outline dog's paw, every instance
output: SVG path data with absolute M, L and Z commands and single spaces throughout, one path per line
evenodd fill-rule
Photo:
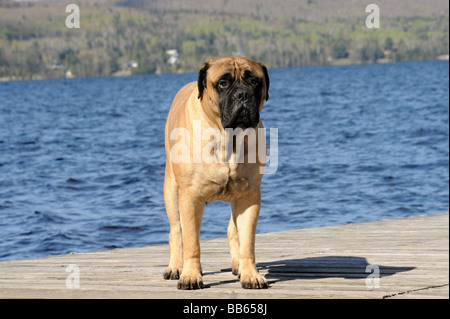
M 239 265 L 234 265 L 236 266 L 232 266 L 232 274 L 236 276 L 240 277 L 239 269 Z
M 181 270 L 177 268 L 174 268 L 168 267 L 163 275 L 163 278 L 167 280 L 178 280 L 180 277 Z
M 241 276 L 240 280 L 241 284 L 244 289 L 267 289 L 268 285 L 265 278 L 264 277 L 260 275 L 255 275 L 257 276 L 251 276 L 245 277 Z
M 193 276 L 186 276 L 182 275 L 179 280 L 177 286 L 178 289 L 183 290 L 188 290 L 203 289 L 204 287 L 203 280 L 201 275 Z

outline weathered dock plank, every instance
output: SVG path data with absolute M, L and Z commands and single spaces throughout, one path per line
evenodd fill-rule
M 201 241 L 205 289 L 193 291 L 180 291 L 176 289 L 176 281 L 163 281 L 162 276 L 169 259 L 168 245 L 159 245 L 86 253 L 78 253 L 40 258 L 0 262 L 0 298 L 256 298 L 449 298 L 449 214 L 445 213 L 371 222 L 278 232 L 257 235 L 256 248 L 258 267 L 269 283 L 269 290 L 242 290 L 237 278 L 231 274 L 227 240 L 222 238 Z M 68 265 L 75 265 L 79 271 L 79 287 L 73 286 L 74 281 L 66 281 L 77 272 L 66 272 Z

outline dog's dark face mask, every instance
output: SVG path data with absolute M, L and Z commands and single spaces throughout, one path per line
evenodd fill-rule
M 261 78 L 250 70 L 246 70 L 241 74 L 239 78 L 235 78 L 231 73 L 226 73 L 219 77 L 216 81 L 212 83 L 213 87 L 217 92 L 219 96 L 219 109 L 221 121 L 223 128 L 230 128 L 234 129 L 238 127 L 243 129 L 248 128 L 255 128 L 259 122 L 259 110 L 262 100 L 263 89 L 264 83 L 266 86 L 265 100 L 268 101 L 268 96 L 269 80 L 266 67 L 261 64 L 265 78 Z M 199 98 L 205 86 L 201 87 L 200 82 L 206 86 L 206 82 L 206 67 L 203 76 L 202 69 L 199 74 Z
M 219 107 L 221 120 L 223 128 L 231 128 L 235 129 L 237 127 L 243 128 L 256 127 L 259 122 L 259 110 L 261 99 L 263 80 L 258 77 L 250 71 L 246 70 L 241 79 L 234 79 L 231 74 L 225 74 L 216 81 L 213 85 L 219 95 Z

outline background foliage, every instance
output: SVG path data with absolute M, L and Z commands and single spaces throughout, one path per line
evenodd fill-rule
M 39 1 L 35 2 L 0 0 L 0 78 L 6 79 L 13 78 L 20 79 L 62 77 L 69 71 L 75 76 L 125 75 L 135 73 L 196 72 L 205 59 L 227 55 L 244 55 L 263 62 L 269 67 L 280 67 L 379 62 L 432 59 L 449 52 L 449 20 L 448 1 L 444 0 L 379 0 L 381 19 L 381 29 L 369 29 L 365 26 L 367 2 L 359 0 L 285 0 L 281 1 L 237 0 L 164 0 L 88 0 L 75 2 L 80 6 L 81 18 L 79 29 L 69 29 L 65 27 L 66 5 L 75 1 Z M 169 64 L 166 50 L 177 49 L 180 59 L 174 64 Z M 139 67 L 131 69 L 129 61 L 136 61 Z

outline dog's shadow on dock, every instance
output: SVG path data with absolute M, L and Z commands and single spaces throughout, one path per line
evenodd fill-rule
M 257 263 L 257 269 L 264 274 L 268 282 L 269 286 L 274 283 L 288 281 L 298 279 L 308 279 L 312 280 L 316 279 L 329 278 L 359 279 L 364 278 L 380 278 L 393 275 L 402 272 L 406 272 L 414 269 L 416 267 L 400 267 L 385 265 L 381 265 L 369 264 L 365 257 L 345 256 L 323 256 L 319 257 L 313 257 L 294 259 L 287 259 L 269 262 L 265 262 Z M 227 268 L 220 271 L 231 271 L 231 269 Z
M 348 279 L 373 278 L 380 278 L 393 275 L 402 272 L 410 271 L 416 267 L 399 267 L 384 265 L 379 265 L 369 264 L 365 257 L 345 256 L 322 256 L 320 257 L 312 257 L 297 259 L 288 259 L 271 262 L 258 263 L 257 266 L 260 272 L 268 271 L 265 276 L 269 283 L 274 283 L 297 279 L 341 278 Z

